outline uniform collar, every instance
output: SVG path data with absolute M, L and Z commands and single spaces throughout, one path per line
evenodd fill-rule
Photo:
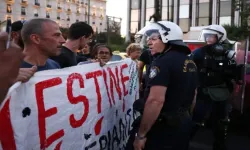
M 171 50 L 171 46 L 169 47 L 164 49 L 163 52 L 154 54 L 153 57 L 156 58 L 159 56 L 160 56 L 170 51 Z

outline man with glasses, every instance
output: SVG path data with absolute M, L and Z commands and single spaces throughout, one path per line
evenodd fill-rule
M 150 24 L 143 28 L 145 29 L 144 35 L 147 37 L 147 44 L 152 55 L 153 55 L 154 59 L 150 66 L 149 77 L 145 91 L 144 100 L 145 104 L 143 108 L 142 118 L 140 122 L 140 126 L 138 131 L 135 135 L 134 150 L 188 150 L 190 132 L 192 125 L 192 121 L 190 113 L 190 109 L 191 109 L 195 100 L 195 96 L 197 84 L 196 82 L 197 78 L 197 69 L 191 57 L 188 56 L 191 52 L 189 48 L 183 43 L 183 33 L 181 29 L 177 24 L 167 21 L 158 21 Z
M 76 22 L 71 25 L 68 32 L 68 35 L 66 43 L 64 44 L 61 50 L 62 51 L 60 55 L 55 57 L 51 57 L 51 59 L 56 60 L 54 61 L 58 62 L 61 67 L 62 68 L 74 66 L 78 65 L 77 64 L 77 50 L 79 50 L 83 49 L 86 45 L 92 41 L 92 39 L 91 39 L 94 32 L 91 26 L 83 22 Z

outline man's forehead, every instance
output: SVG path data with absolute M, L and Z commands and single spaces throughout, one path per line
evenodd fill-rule
M 108 48 L 107 48 L 103 46 L 99 48 L 99 51 L 109 51 Z
M 218 37 L 216 36 L 218 35 L 214 34 L 209 33 L 211 34 L 208 33 L 206 34 L 205 35 L 205 36 L 210 37 Z
M 61 33 L 60 29 L 57 23 L 49 22 L 48 22 L 44 24 L 43 27 L 45 31 L 46 33 L 46 31 L 49 32 L 57 32 Z
M 159 36 L 160 34 L 155 32 L 150 35 L 151 36 Z
M 44 28 L 51 29 L 51 28 L 56 29 L 58 28 L 59 30 L 59 25 L 57 23 L 53 22 L 44 22 L 43 25 Z

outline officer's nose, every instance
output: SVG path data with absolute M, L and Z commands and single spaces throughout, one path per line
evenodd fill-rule
M 147 40 L 147 45 L 149 45 L 147 46 L 152 45 L 152 40 Z

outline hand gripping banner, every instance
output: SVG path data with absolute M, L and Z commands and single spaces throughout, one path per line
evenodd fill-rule
M 126 59 L 118 62 L 112 62 L 101 68 L 98 63 L 82 65 L 69 68 L 44 71 L 36 73 L 27 83 L 17 83 L 11 87 L 7 96 L 0 109 L 0 149 L 7 150 L 38 150 L 42 149 L 55 150 L 101 150 L 108 149 L 115 150 L 124 149 L 131 129 L 131 125 L 136 117 L 136 113 L 132 109 L 133 102 L 138 98 L 138 76 L 136 63 L 130 59 Z

